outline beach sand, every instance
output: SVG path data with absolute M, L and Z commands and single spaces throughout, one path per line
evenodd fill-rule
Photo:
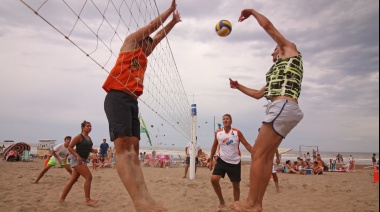
M 83 177 L 79 179 L 70 192 L 64 204 L 59 204 L 58 201 L 64 187 L 70 176 L 64 169 L 52 167 L 36 185 L 32 183 L 43 168 L 43 160 L 30 162 L 0 162 L 0 174 L 1 178 L 0 185 L 0 211 L 93 211 L 135 211 L 131 200 L 126 190 L 119 179 L 115 168 L 104 168 L 94 171 L 90 168 L 93 175 L 91 198 L 101 200 L 94 208 L 84 205 Z M 373 168 L 358 167 L 356 173 L 335 173 L 328 172 L 323 175 L 299 175 L 278 173 L 281 191 L 277 193 L 272 179 L 268 185 L 263 204 L 264 211 L 274 211 L 279 212 L 284 211 L 332 211 L 337 212 L 358 211 L 379 211 L 379 183 L 373 183 Z M 164 168 L 142 167 L 147 186 L 154 199 L 163 204 L 170 211 L 177 212 L 214 211 L 219 202 L 210 182 L 211 172 L 206 168 L 198 167 L 195 180 L 183 179 L 184 166 L 178 165 L 170 168 Z M 249 185 L 249 165 L 242 165 L 241 200 L 247 196 Z M 232 191 L 232 185 L 227 177 L 221 180 L 222 191 L 227 204 L 233 202 Z M 233 211 L 228 208 L 222 211 Z

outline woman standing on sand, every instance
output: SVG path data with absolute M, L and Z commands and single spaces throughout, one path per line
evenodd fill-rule
M 73 169 L 72 173 L 71 178 L 64 188 L 63 192 L 61 196 L 60 202 L 64 202 L 66 197 L 74 184 L 78 180 L 79 176 L 83 176 L 85 179 L 84 187 L 85 195 L 85 203 L 90 206 L 95 205 L 99 200 L 92 200 L 90 197 L 91 183 L 92 179 L 92 175 L 86 163 L 86 160 L 91 152 L 96 154 L 98 151 L 92 148 L 93 147 L 93 143 L 89 135 L 92 129 L 91 122 L 84 121 L 81 125 L 82 133 L 74 137 L 68 148 L 69 152 L 73 155 L 71 159 L 70 164 Z M 76 148 L 74 151 L 74 146 Z

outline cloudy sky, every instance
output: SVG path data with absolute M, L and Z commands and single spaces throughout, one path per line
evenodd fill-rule
M 378 0 L 312 1 L 294 0 L 270 1 L 184 0 L 177 0 L 177 6 L 183 20 L 168 35 L 169 44 L 189 103 L 196 103 L 198 108 L 197 125 L 198 141 L 205 150 L 213 143 L 214 118 L 220 123 L 223 114 L 228 113 L 233 116 L 233 126 L 241 130 L 248 141 L 253 142 L 264 116 L 266 99 L 255 100 L 235 90 L 229 89 L 229 77 L 250 88 L 261 88 L 265 83 L 265 74 L 272 64 L 271 57 L 275 44 L 253 17 L 241 23 L 236 22 L 243 8 L 253 8 L 267 17 L 287 39 L 296 44 L 304 59 L 304 77 L 299 103 L 305 117 L 280 145 L 297 149 L 299 145 L 313 145 L 324 151 L 359 152 L 378 152 L 379 146 L 379 4 Z M 36 144 L 39 139 L 54 139 L 61 141 L 67 135 L 77 135 L 80 131 L 80 123 L 85 119 L 93 124 L 92 138 L 95 144 L 100 144 L 103 137 L 108 139 L 108 124 L 103 108 L 105 93 L 101 87 L 107 75 L 101 68 L 55 30 L 19 1 L 4 0 L 0 6 L 1 77 L 0 82 L 0 140 L 24 141 Z M 153 145 L 157 147 L 184 148 L 188 140 L 173 130 L 145 104 L 139 104 L 141 112 L 151 134 Z M 233 26 L 232 34 L 224 38 L 218 37 L 214 30 L 215 23 L 221 19 L 230 20 Z M 68 13 L 67 9 L 53 6 L 49 10 L 56 23 L 65 26 Z M 159 12 L 166 10 L 170 4 L 171 0 L 157 0 Z M 146 136 L 142 135 L 141 146 L 147 146 Z

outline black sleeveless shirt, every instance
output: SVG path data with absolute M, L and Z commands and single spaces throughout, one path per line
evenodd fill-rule
M 82 138 L 82 141 L 77 143 L 76 146 L 76 150 L 75 150 L 79 155 L 82 158 L 87 159 L 92 149 L 93 143 L 91 139 L 87 140 L 86 137 L 81 134 L 80 134 Z

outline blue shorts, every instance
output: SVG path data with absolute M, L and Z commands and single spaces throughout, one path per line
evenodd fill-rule
M 190 164 L 190 156 L 186 158 L 186 164 Z M 195 164 L 198 164 L 198 157 L 195 157 Z
M 273 130 L 282 137 L 285 138 L 290 131 L 302 120 L 304 115 L 297 103 L 282 99 L 280 99 L 268 104 L 265 117 L 262 123 L 267 124 L 272 123 Z
M 122 91 L 116 90 L 111 90 L 105 97 L 104 105 L 104 109 L 108 120 L 109 126 L 110 140 L 113 141 L 118 138 L 125 136 L 130 136 L 137 137 L 140 141 L 140 127 L 138 101 L 134 97 Z

